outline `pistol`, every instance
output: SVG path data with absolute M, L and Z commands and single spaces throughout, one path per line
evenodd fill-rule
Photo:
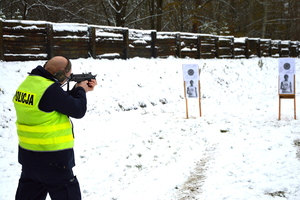
M 86 80 L 90 81 L 92 79 L 96 79 L 96 75 L 92 75 L 92 74 L 90 71 L 89 73 L 75 74 L 72 73 L 70 76 L 69 81 L 74 81 L 78 83 Z

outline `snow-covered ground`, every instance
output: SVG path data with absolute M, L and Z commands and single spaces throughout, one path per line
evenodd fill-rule
M 72 119 L 75 128 L 76 144 L 75 142 L 76 164 L 74 170 L 80 182 L 83 199 L 88 200 L 146 200 L 184 200 L 189 199 L 222 200 L 283 199 L 296 200 L 300 199 L 300 163 L 297 157 L 297 149 L 300 144 L 300 133 L 299 120 L 294 120 L 293 116 L 294 108 L 292 99 L 282 99 L 281 120 L 278 120 L 278 59 L 272 58 L 232 59 L 176 59 L 171 57 L 167 59 L 146 59 L 138 58 L 127 60 L 104 60 L 82 59 L 72 60 L 74 73 L 91 72 L 97 75 L 98 85 L 93 92 L 88 93 L 88 111 L 83 119 Z M 15 113 L 12 102 L 12 98 L 17 87 L 24 79 L 30 70 L 45 61 L 31 61 L 27 62 L 0 62 L 0 100 L 1 104 L 0 127 L 0 200 L 13 200 L 20 173 L 20 166 L 17 161 L 17 139 L 15 127 Z M 185 118 L 185 105 L 182 70 L 182 64 L 198 64 L 201 70 L 201 99 L 202 117 L 199 118 L 198 99 L 188 99 L 189 119 Z M 300 72 L 300 62 L 296 62 L 296 70 Z M 295 87 L 300 89 L 298 80 Z M 298 90 L 295 96 L 300 96 Z M 296 114 L 300 116 L 299 108 Z M 297 105 L 300 105 L 297 97 Z

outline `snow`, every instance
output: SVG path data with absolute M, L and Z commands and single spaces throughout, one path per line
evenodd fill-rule
M 271 200 L 278 199 L 300 200 L 300 163 L 297 157 L 300 140 L 299 120 L 293 118 L 294 107 L 292 99 L 282 99 L 281 120 L 278 120 L 278 58 L 226 59 L 176 59 L 171 57 L 166 59 L 147 59 L 137 58 L 126 60 L 106 60 L 80 59 L 72 60 L 74 73 L 91 72 L 97 75 L 98 84 L 94 91 L 87 94 L 88 102 L 88 111 L 83 119 L 72 119 L 75 129 L 75 143 L 76 165 L 74 171 L 80 182 L 83 199 L 92 200 L 107 199 L 130 200 L 141 199 L 158 200 L 201 199 L 215 200 L 226 199 L 234 200 L 255 199 Z M 17 139 L 15 127 L 15 113 L 12 102 L 12 98 L 17 87 L 24 79 L 29 71 L 38 65 L 43 65 L 45 61 L 29 61 L 25 62 L 0 62 L 1 77 L 0 82 L 0 99 L 1 103 L 0 126 L 0 196 L 1 200 L 13 199 L 17 186 L 21 168 L 17 161 Z M 201 99 L 202 117 L 199 117 L 198 99 L 188 99 L 189 119 L 185 119 L 185 106 L 182 69 L 182 64 L 198 64 L 201 70 Z M 300 71 L 299 62 L 296 62 L 296 71 Z M 295 88 L 299 88 L 298 81 Z M 300 114 L 297 109 L 296 114 Z
M 74 32 L 83 31 L 81 32 L 87 31 L 88 27 L 88 25 L 86 24 L 69 23 L 68 23 L 51 23 L 53 26 L 53 30 L 58 31 L 69 31 Z

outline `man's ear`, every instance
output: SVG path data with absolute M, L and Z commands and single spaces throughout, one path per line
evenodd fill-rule
M 53 75 L 59 82 L 63 82 L 67 77 L 65 76 L 65 72 L 62 70 L 61 70 L 57 72 Z

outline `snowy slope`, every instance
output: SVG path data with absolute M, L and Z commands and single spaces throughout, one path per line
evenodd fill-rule
M 155 200 L 200 199 L 216 200 L 225 199 L 300 199 L 300 165 L 297 155 L 297 141 L 300 137 L 299 119 L 293 120 L 293 100 L 287 99 L 282 100 L 282 109 L 281 120 L 278 122 L 278 60 L 274 58 L 232 59 L 211 59 L 207 60 L 183 59 L 148 59 L 136 58 L 128 60 L 104 60 L 82 59 L 72 60 L 74 73 L 91 72 L 97 75 L 98 87 L 92 92 L 88 93 L 88 111 L 83 119 L 73 119 L 76 139 L 75 149 L 77 165 L 74 170 L 80 182 L 83 199 L 89 200 L 112 199 L 124 200 L 143 199 Z M 24 79 L 30 70 L 45 61 L 32 61 L 28 62 L 0 62 L 1 77 L 0 82 L 0 98 L 2 111 L 0 118 L 0 200 L 13 199 L 20 174 L 20 166 L 17 162 L 17 138 L 15 130 L 15 114 L 11 100 L 17 87 Z M 197 99 L 188 99 L 190 119 L 185 119 L 185 107 L 182 68 L 182 64 L 198 64 L 201 70 L 202 117 L 199 116 Z M 295 68 L 300 71 L 299 62 Z M 296 87 L 300 89 L 298 80 Z

